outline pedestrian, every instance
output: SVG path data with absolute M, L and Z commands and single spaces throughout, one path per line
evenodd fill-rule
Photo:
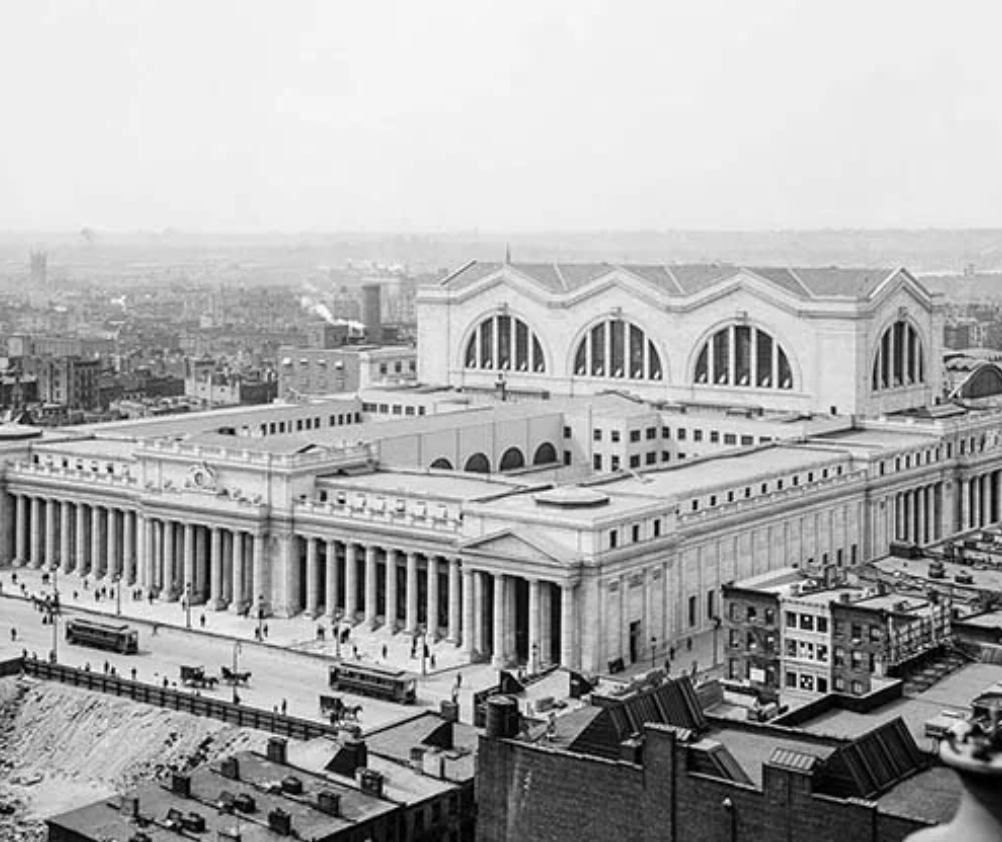
M 283 716 L 286 715 L 287 709 L 287 700 L 283 698 L 281 702 L 281 713 Z
M 106 660 L 103 665 L 103 670 L 105 674 L 109 673 L 110 666 L 108 661 Z
M 12 627 L 10 632 L 11 640 L 12 642 L 16 642 L 17 638 L 17 632 L 16 628 Z
M 204 629 L 206 624 L 206 617 L 204 613 L 203 612 L 200 616 L 200 625 L 202 629 Z
M 91 667 L 90 662 L 86 662 L 84 666 L 84 670 L 85 672 L 89 672 L 91 671 Z
M 432 669 L 436 669 L 436 660 L 435 655 L 433 652 L 430 656 L 430 665 Z
M 77 590 L 73 590 L 73 598 L 75 601 L 79 599 L 79 594 Z
M 693 644 L 692 637 L 688 637 L 686 642 L 687 650 L 687 651 L 691 651 L 692 649 Z
M 137 679 L 137 670 L 134 666 L 131 669 L 131 679 L 134 683 Z
M 255 627 L 254 632 L 254 636 L 257 641 L 261 641 L 261 630 L 259 627 Z
M 456 686 L 459 687 L 463 684 L 462 683 L 463 677 L 461 672 L 457 672 L 456 677 Z
M 675 656 L 675 649 L 673 645 L 669 647 L 668 653 L 668 657 L 669 661 L 670 661 L 674 660 Z
M 266 623 L 264 624 L 263 625 L 263 636 L 266 640 L 268 637 L 268 624 Z
M 357 661 L 359 657 L 359 655 L 358 649 L 357 645 L 353 644 L 352 647 L 353 656 Z
M 381 656 L 383 660 L 387 660 L 388 651 L 388 647 L 384 642 L 381 649 Z
M 16 571 L 12 572 L 12 576 L 11 576 L 13 584 L 17 584 L 18 579 Z
M 165 676 L 163 679 L 163 688 L 165 689 L 169 689 L 169 681 L 168 677 Z
M 671 664 L 672 662 L 670 657 L 666 658 L 664 668 L 666 674 L 670 674 L 671 668 Z

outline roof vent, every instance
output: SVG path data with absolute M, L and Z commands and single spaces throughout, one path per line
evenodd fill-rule
M 268 827 L 277 834 L 287 836 L 292 834 L 292 828 L 291 815 L 286 811 L 280 808 L 276 808 L 268 813 Z
M 256 802 L 253 796 L 248 793 L 238 793 L 233 801 L 234 807 L 239 811 L 248 814 L 256 812 Z
M 182 817 L 182 826 L 184 830 L 195 833 L 203 833 L 206 829 L 206 822 L 204 816 L 198 813 L 190 812 Z
M 330 790 L 320 790 L 317 794 L 317 809 L 324 813 L 333 816 L 340 816 L 340 795 Z
M 239 763 L 236 757 L 231 756 L 224 759 L 221 764 L 220 769 L 220 773 L 222 776 L 232 780 L 240 780 L 239 767 Z
M 362 791 L 377 797 L 382 797 L 384 784 L 384 776 L 380 773 L 374 770 L 366 768 L 361 768 L 357 770 L 357 778 L 360 784 Z
M 303 791 L 303 785 L 302 780 L 295 776 L 286 776 L 281 782 L 282 791 L 287 794 L 296 795 L 302 795 Z
M 172 772 L 171 779 L 171 785 L 170 789 L 172 793 L 183 798 L 189 798 L 191 794 L 190 791 L 190 776 L 179 772 Z

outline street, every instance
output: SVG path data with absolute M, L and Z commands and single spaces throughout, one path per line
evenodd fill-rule
M 154 636 L 151 623 L 122 618 L 141 633 L 139 655 L 124 655 L 67 643 L 64 629 L 66 618 L 87 615 L 64 605 L 64 612 L 57 622 L 57 650 L 59 663 L 83 668 L 86 664 L 96 673 L 113 666 L 119 676 L 129 678 L 135 668 L 137 680 L 162 686 L 164 678 L 179 686 L 179 667 L 184 664 L 205 666 L 206 675 L 219 675 L 222 665 L 232 668 L 235 642 L 162 625 Z M 333 692 L 326 687 L 328 660 L 242 641 L 238 658 L 238 669 L 253 673 L 248 686 L 236 689 L 243 703 L 266 710 L 281 709 L 284 701 L 288 715 L 320 721 L 318 698 L 320 694 Z M 4 595 L 0 600 L 0 659 L 18 655 L 24 650 L 43 659 L 48 657 L 53 644 L 53 625 L 43 624 L 43 614 L 35 609 L 31 602 Z M 369 698 L 339 694 L 352 704 L 362 704 L 360 723 L 366 729 L 411 716 L 416 712 L 415 706 L 403 706 Z M 229 685 L 220 683 L 213 690 L 201 689 L 191 691 L 231 700 L 233 691 Z M 12 642 L 11 629 L 16 629 L 17 639 Z M 115 622 L 114 618 L 97 618 L 107 622 Z M 421 704 L 433 704 L 427 699 L 421 698 Z

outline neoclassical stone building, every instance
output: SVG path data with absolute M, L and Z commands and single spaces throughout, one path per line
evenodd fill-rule
M 640 661 L 715 623 L 723 583 L 792 564 L 819 569 L 881 556 L 893 540 L 930 541 L 1002 518 L 1002 414 L 941 403 L 939 304 L 906 272 L 738 269 L 715 267 L 485 267 L 476 263 L 421 295 L 420 387 L 372 391 L 358 396 L 45 431 L 14 428 L 0 444 L 0 558 L 7 563 L 58 568 L 66 576 L 125 582 L 165 600 L 189 599 L 210 609 L 324 616 L 372 629 L 425 634 L 438 646 L 457 646 L 472 658 L 604 670 L 610 660 Z

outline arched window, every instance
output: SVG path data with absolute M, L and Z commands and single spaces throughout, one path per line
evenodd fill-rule
M 716 331 L 701 348 L 697 357 L 693 381 L 698 385 L 733 386 L 747 388 L 793 390 L 794 386 L 792 368 L 787 353 L 770 334 L 758 328 L 743 324 L 733 324 Z
M 536 449 L 533 459 L 533 465 L 542 465 L 557 463 L 557 451 L 551 443 L 545 442 Z
M 609 319 L 592 327 L 581 340 L 575 352 L 573 372 L 576 377 L 594 377 L 639 380 L 663 380 L 663 370 L 660 356 L 654 344 L 638 326 L 620 319 Z
M 433 462 L 430 466 L 431 469 L 453 470 L 453 465 L 446 457 L 440 457 Z
M 468 472 L 485 473 L 490 473 L 490 464 L 486 455 L 482 453 L 476 453 L 468 458 L 464 466 L 464 471 Z
M 524 455 L 520 449 L 516 447 L 510 447 L 503 454 L 500 463 L 500 470 L 503 471 L 519 469 L 525 466 L 525 459 Z
M 521 319 L 503 313 L 485 318 L 472 333 L 466 347 L 464 359 L 465 367 L 471 369 L 542 373 L 546 370 L 545 360 L 541 344 L 536 336 Z
M 914 326 L 902 319 L 895 322 L 885 330 L 878 345 L 873 369 L 871 386 L 874 391 L 896 388 L 924 383 L 926 378 L 924 355 L 921 338 Z

